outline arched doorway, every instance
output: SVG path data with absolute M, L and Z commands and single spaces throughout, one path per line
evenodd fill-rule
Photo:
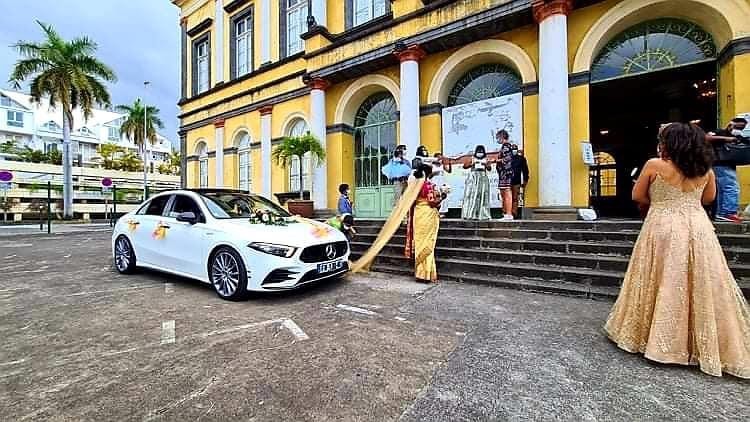
M 658 131 L 660 124 L 677 121 L 698 123 L 706 130 L 716 128 L 718 115 L 717 98 L 717 50 L 712 36 L 696 24 L 683 20 L 668 18 L 645 21 L 625 30 L 610 40 L 598 53 L 591 66 L 590 104 L 591 142 L 594 150 L 618 158 L 607 164 L 607 170 L 615 170 L 615 185 L 606 196 L 602 189 L 591 186 L 591 203 L 604 217 L 637 217 L 639 212 L 631 200 L 633 170 L 642 168 L 647 159 L 655 157 Z M 591 167 L 590 181 L 596 182 L 602 167 Z
M 447 107 L 442 110 L 443 137 L 442 153 L 457 160 L 452 172 L 445 175 L 445 180 L 453 189 L 447 200 L 448 208 L 454 210 L 463 207 L 465 181 L 470 171 L 463 168 L 460 163 L 470 158 L 478 144 L 484 146 L 490 159 L 494 160 L 501 147 L 496 138 L 496 133 L 502 129 L 509 133 L 511 142 L 516 143 L 522 150 L 523 142 L 523 124 L 522 119 L 523 101 L 521 91 L 522 79 L 516 70 L 504 64 L 496 62 L 486 62 L 470 68 L 458 76 L 447 94 L 446 103 Z M 490 186 L 498 186 L 498 172 L 489 172 Z M 490 208 L 499 208 L 500 204 L 497 195 L 490 195 Z
M 397 131 L 396 127 L 397 117 L 397 105 L 392 95 L 388 92 L 380 92 L 370 96 L 362 103 L 357 112 L 354 119 L 355 133 L 354 139 L 355 145 L 354 162 L 356 213 L 357 217 L 384 217 L 389 215 L 392 209 L 394 189 L 387 179 L 381 174 L 381 167 L 387 163 L 396 147 Z

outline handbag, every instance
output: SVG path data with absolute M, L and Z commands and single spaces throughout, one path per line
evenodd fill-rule
M 716 162 L 720 164 L 724 164 L 736 166 L 750 165 L 750 143 L 746 143 L 726 143 L 716 147 Z

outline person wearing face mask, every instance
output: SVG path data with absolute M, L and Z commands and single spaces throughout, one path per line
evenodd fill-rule
M 417 149 L 416 154 L 415 152 L 415 157 L 412 161 L 412 169 L 419 169 L 422 164 L 432 165 L 432 158 L 428 156 L 430 155 L 427 149 L 424 145 L 420 145 Z
M 716 220 L 730 222 L 741 223 L 742 219 L 738 216 L 739 202 L 739 185 L 737 180 L 736 163 L 728 162 L 718 162 L 713 167 L 716 177 L 717 190 L 716 207 Z M 739 117 L 732 120 L 725 129 L 721 129 L 707 133 L 706 138 L 714 147 L 715 155 L 718 156 L 718 150 L 723 145 L 727 143 L 737 143 L 745 141 L 748 138 L 743 138 L 743 131 L 747 124 L 747 120 Z
M 339 187 L 340 196 L 338 202 L 338 207 L 337 207 L 339 215 L 348 214 L 353 214 L 353 204 L 349 197 L 350 189 L 348 184 L 341 184 Z
M 526 187 L 529 180 L 529 170 L 527 161 L 520 151 L 517 145 L 513 144 L 511 147 L 512 151 L 512 179 L 511 183 L 512 203 L 512 213 L 514 217 L 518 218 L 519 198 L 521 193 L 521 189 Z
M 406 188 L 409 176 L 411 173 L 411 166 L 404 156 L 405 155 L 406 147 L 400 144 L 393 152 L 393 156 L 386 165 L 381 168 L 382 173 L 394 186 L 393 206 L 395 207 L 398 203 L 401 197 L 403 192 Z
M 496 138 L 500 145 L 500 150 L 498 157 L 497 169 L 499 177 L 499 185 L 498 187 L 504 215 L 501 220 L 508 221 L 514 219 L 513 208 L 512 182 L 513 176 L 513 169 L 512 165 L 513 159 L 512 146 L 509 139 L 509 133 L 504 129 L 497 132 Z
M 484 145 L 478 145 L 470 161 L 465 162 L 463 169 L 471 169 L 465 185 L 462 209 L 462 219 L 473 220 L 488 220 L 491 218 L 490 211 L 489 180 L 488 173 L 491 169 L 491 162 L 488 161 Z
M 434 157 L 432 163 L 432 181 L 446 197 L 441 203 L 439 211 L 440 218 L 444 218 L 449 211 L 448 206 L 447 196 L 450 192 L 451 189 L 445 178 L 446 173 L 452 173 L 452 168 L 450 160 L 446 159 L 440 152 L 434 154 Z

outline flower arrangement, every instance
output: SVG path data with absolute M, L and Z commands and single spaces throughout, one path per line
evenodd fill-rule
M 260 224 L 280 226 L 287 226 L 290 222 L 284 217 L 276 216 L 264 210 L 257 210 L 251 217 L 250 215 L 249 222 L 252 224 Z

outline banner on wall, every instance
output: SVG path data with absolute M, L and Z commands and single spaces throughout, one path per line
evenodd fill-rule
M 484 145 L 490 159 L 494 160 L 500 146 L 494 136 L 499 130 L 504 129 L 509 133 L 511 142 L 518 145 L 519 149 L 523 149 L 522 102 L 522 94 L 519 93 L 446 108 L 442 109 L 443 147 L 443 155 L 455 160 L 452 173 L 446 173 L 445 181 L 453 188 L 447 200 L 450 208 L 460 208 L 462 204 L 465 182 L 469 170 L 463 170 L 460 160 L 470 159 L 477 145 Z M 498 183 L 498 174 L 494 167 L 489 174 L 491 207 L 496 208 L 500 207 L 497 189 Z

